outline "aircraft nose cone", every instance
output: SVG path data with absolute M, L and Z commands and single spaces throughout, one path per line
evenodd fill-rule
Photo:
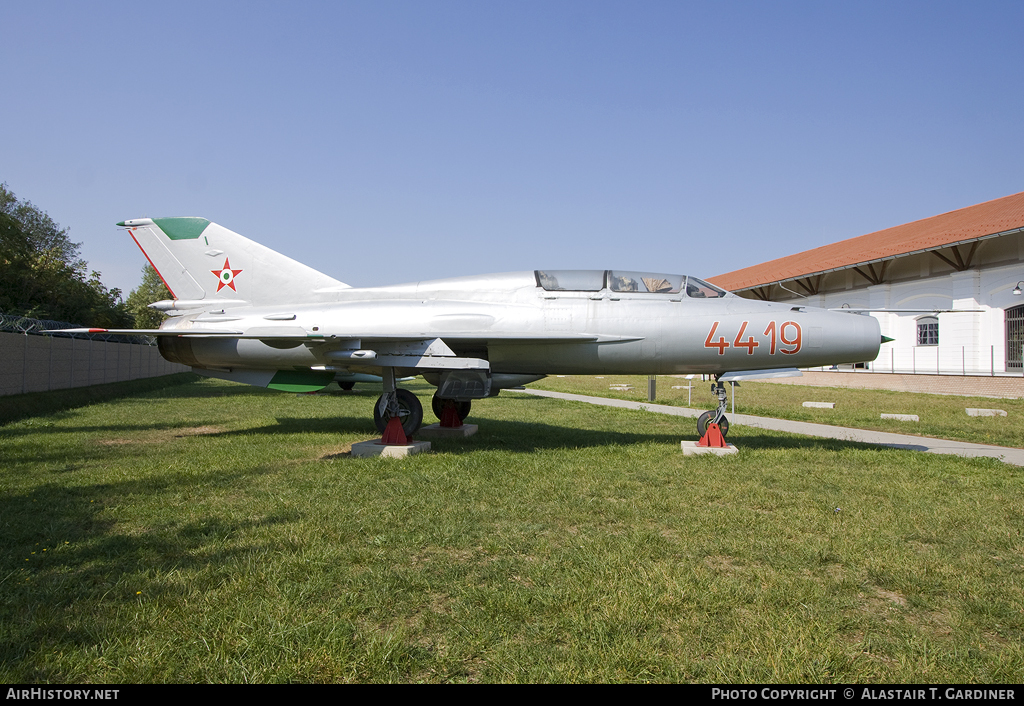
M 873 361 L 878 355 L 883 338 L 881 334 L 879 322 L 873 316 L 848 313 L 828 312 L 827 323 L 823 328 L 825 341 L 823 345 L 825 356 L 830 358 L 832 363 L 853 363 Z
M 858 338 L 862 341 L 864 357 L 855 362 L 867 362 L 872 361 L 877 357 L 880 350 L 880 346 L 883 341 L 878 320 L 874 317 L 869 315 L 851 315 L 858 319 Z

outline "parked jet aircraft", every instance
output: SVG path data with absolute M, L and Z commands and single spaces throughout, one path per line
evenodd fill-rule
M 705 413 L 697 423 L 700 434 L 714 421 L 726 432 L 724 381 L 735 378 L 797 374 L 795 368 L 874 360 L 881 341 L 878 321 L 870 316 L 743 299 L 692 276 L 617 270 L 540 270 L 445 279 L 382 287 L 354 288 L 202 218 L 142 218 L 121 222 L 163 279 L 175 298 L 150 305 L 170 315 L 159 329 L 143 331 L 156 337 L 164 359 L 191 366 L 199 374 L 282 390 L 314 391 L 345 375 L 370 374 L 383 377 L 383 392 L 375 408 L 374 418 L 381 432 L 395 416 L 408 436 L 420 426 L 423 409 L 414 394 L 396 387 L 396 377 L 419 374 L 438 388 L 432 406 L 439 417 L 446 407 L 464 419 L 472 401 L 555 374 L 661 374 L 704 373 L 717 376 L 718 411 Z M 137 330 L 109 330 L 113 333 L 141 333 Z

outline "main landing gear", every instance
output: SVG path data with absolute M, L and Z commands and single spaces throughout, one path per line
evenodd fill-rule
M 724 439 L 729 429 L 729 424 L 725 414 L 727 406 L 727 395 L 724 384 L 717 380 L 711 387 L 712 393 L 716 395 L 718 400 L 718 409 L 713 412 L 709 411 L 703 413 L 698 417 L 697 426 L 700 437 L 699 446 L 726 446 Z
M 394 368 L 384 368 L 382 372 L 383 384 L 383 391 L 374 408 L 374 421 L 384 444 L 406 444 L 410 436 L 418 430 L 422 422 L 423 412 L 422 406 L 417 397 L 407 390 L 396 388 Z
M 384 390 L 374 406 L 374 421 L 384 444 L 406 444 L 408 440 L 421 426 L 423 419 L 423 408 L 418 398 L 410 391 L 396 387 L 394 369 L 385 367 L 382 372 Z M 471 401 L 467 400 L 462 401 L 438 398 L 435 394 L 431 402 L 432 410 L 440 421 L 440 427 L 460 428 L 471 409 Z
M 384 433 L 391 419 L 395 417 L 399 419 L 404 434 L 408 437 L 417 431 L 422 423 L 423 411 L 422 406 L 417 397 L 409 391 L 404 389 L 396 389 L 391 394 L 385 393 L 378 400 L 374 410 L 374 422 L 379 432 Z
M 431 404 L 433 413 L 439 419 L 441 427 L 450 428 L 457 428 L 462 426 L 463 422 L 469 414 L 471 409 L 471 400 L 460 401 L 440 398 L 435 395 L 432 399 Z

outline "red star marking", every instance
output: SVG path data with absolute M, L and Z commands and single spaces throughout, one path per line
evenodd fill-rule
M 243 270 L 232 270 L 230 266 L 228 258 L 226 257 L 223 269 L 210 271 L 218 277 L 218 283 L 217 292 L 226 287 L 230 287 L 233 291 L 237 291 L 234 284 L 234 277 L 241 273 Z

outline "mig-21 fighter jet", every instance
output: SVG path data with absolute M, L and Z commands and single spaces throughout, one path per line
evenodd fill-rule
M 165 359 L 190 366 L 199 374 L 286 391 L 315 391 L 356 374 L 381 376 L 384 390 L 373 411 L 380 432 L 398 427 L 406 437 L 419 429 L 424 414 L 416 395 L 395 385 L 398 378 L 418 374 L 437 387 L 432 406 L 435 414 L 466 418 L 472 401 L 552 375 L 665 374 L 709 374 L 717 379 L 718 410 L 700 416 L 697 430 L 702 436 L 711 423 L 727 433 L 725 380 L 798 374 L 795 368 L 874 360 L 882 340 L 878 321 L 870 316 L 744 299 L 690 275 L 619 270 L 540 270 L 463 277 L 357 289 L 203 218 L 139 218 L 119 223 L 139 246 L 175 298 L 150 304 L 169 316 L 157 330 L 84 329 L 80 331 L 154 335 Z

